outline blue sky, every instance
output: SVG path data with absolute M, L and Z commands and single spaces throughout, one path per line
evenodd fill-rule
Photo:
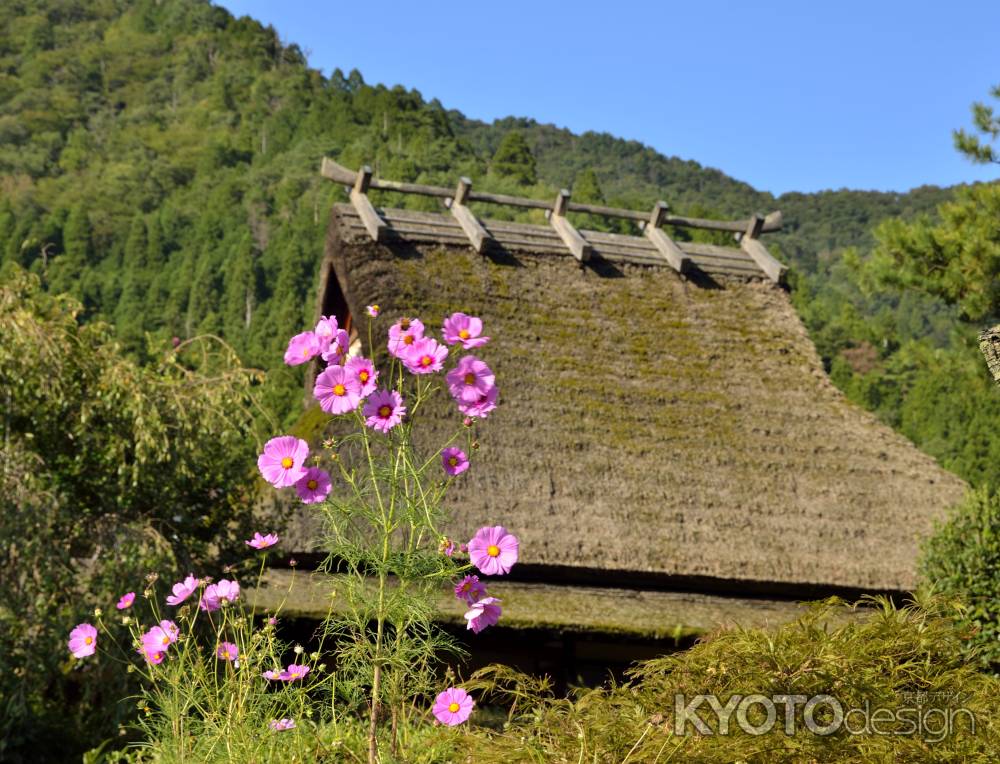
M 696 2 L 525 2 L 518 0 L 492 3 L 313 0 L 225 0 L 219 5 L 275 26 L 284 41 L 297 43 L 321 71 L 359 69 L 368 83 L 400 84 L 486 122 L 507 115 L 525 116 L 580 132 L 591 130 L 640 141 L 665 154 L 694 160 L 774 193 L 839 188 L 902 190 L 925 184 L 947 184 L 1000 178 L 1000 168 L 974 166 L 952 149 L 951 129 L 970 125 L 970 103 L 987 99 L 990 86 L 1000 83 L 1000 3 L 995 0 L 904 1 L 758 2 L 707 0 Z

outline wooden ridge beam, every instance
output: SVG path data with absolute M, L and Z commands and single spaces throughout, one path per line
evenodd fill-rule
M 740 241 L 740 248 L 749 255 L 772 281 L 779 284 L 784 284 L 787 268 L 772 256 L 758 238 L 763 229 L 765 219 L 759 215 L 754 215 L 750 220 L 747 228 Z
M 359 216 L 372 239 L 377 242 L 383 240 L 387 225 L 376 212 L 367 195 L 367 191 L 371 183 L 372 169 L 366 165 L 357 173 L 355 181 L 349 195 L 352 203 L 357 211 Z
M 556 199 L 555 203 L 548 214 L 549 221 L 569 250 L 579 262 L 584 263 L 588 261 L 592 254 L 592 247 L 576 229 L 565 217 L 570 196 L 570 191 L 562 189 Z
M 483 253 L 488 243 L 493 241 L 492 237 L 483 227 L 475 216 L 466 205 L 471 189 L 472 181 L 466 177 L 461 177 L 454 196 L 448 205 L 451 212 L 458 222 L 469 239 L 472 247 L 479 254 Z
M 668 206 L 664 201 L 658 201 L 654 207 L 643 230 L 646 238 L 650 240 L 659 252 L 673 269 L 679 273 L 684 274 L 690 269 L 692 261 L 660 227 L 667 214 Z

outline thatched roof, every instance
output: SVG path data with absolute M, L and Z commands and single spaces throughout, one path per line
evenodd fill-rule
M 774 591 L 799 585 L 868 590 L 907 590 L 914 586 L 918 543 L 964 490 L 964 483 L 874 417 L 848 402 L 829 380 L 786 292 L 750 267 L 740 268 L 706 255 L 688 278 L 660 264 L 596 257 L 586 266 L 537 244 L 551 229 L 532 225 L 524 244 L 482 256 L 437 230 L 454 224 L 450 216 L 423 214 L 425 224 L 414 221 L 412 212 L 380 210 L 388 224 L 412 231 L 377 244 L 366 235 L 352 205 L 334 205 L 325 257 L 353 315 L 375 302 L 382 307 L 385 328 L 400 315 L 417 316 L 433 327 L 455 309 L 481 316 L 493 341 L 480 352 L 496 372 L 502 403 L 481 427 L 479 459 L 456 485 L 454 538 L 465 538 L 482 524 L 502 523 L 522 539 L 522 562 L 567 571 L 605 571 L 621 584 L 644 575 L 728 591 Z M 433 431 L 443 437 L 457 425 L 457 416 L 443 399 Z

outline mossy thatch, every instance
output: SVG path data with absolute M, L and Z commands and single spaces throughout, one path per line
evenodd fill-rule
M 328 277 L 335 279 L 355 317 L 370 303 L 382 306 L 377 336 L 401 315 L 420 316 L 431 329 L 455 309 L 481 316 L 493 341 L 478 353 L 494 368 L 501 389 L 500 406 L 479 429 L 481 444 L 474 466 L 455 484 L 453 537 L 466 538 L 480 525 L 501 522 L 521 537 L 524 563 L 613 571 L 619 586 L 637 573 L 729 582 L 729 592 L 739 593 L 741 582 L 900 591 L 914 587 L 918 542 L 964 491 L 964 483 L 891 429 L 851 403 L 831 384 L 785 290 L 759 278 L 685 279 L 667 267 L 601 262 L 582 267 L 569 256 L 504 253 L 483 258 L 464 246 L 404 243 L 377 244 L 360 235 L 351 207 L 339 205 L 333 210 L 326 251 Z M 426 411 L 428 445 L 452 432 L 461 419 L 445 396 Z

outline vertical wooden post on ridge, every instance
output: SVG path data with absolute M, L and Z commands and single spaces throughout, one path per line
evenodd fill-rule
M 490 234 L 486 231 L 466 205 L 467 198 L 470 191 L 472 183 L 468 177 L 461 177 L 454 196 L 449 206 L 451 213 L 457 220 L 468 237 L 473 248 L 477 253 L 482 254 L 488 242 L 492 241 Z
M 679 273 L 685 273 L 690 269 L 692 261 L 660 227 L 669 209 L 668 205 L 662 200 L 657 202 L 651 213 L 649 221 L 645 225 L 643 231 L 646 237 L 650 240 L 672 268 Z
M 365 165 L 358 171 L 354 185 L 349 194 L 350 199 L 369 234 L 375 242 L 383 240 L 387 225 L 379 216 L 372 205 L 367 195 L 372 175 L 372 170 L 370 166 Z
M 588 261 L 592 254 L 592 247 L 565 217 L 571 193 L 566 189 L 562 189 L 556 199 L 553 209 L 548 212 L 549 222 L 561 237 L 564 243 L 578 261 L 582 263 Z

